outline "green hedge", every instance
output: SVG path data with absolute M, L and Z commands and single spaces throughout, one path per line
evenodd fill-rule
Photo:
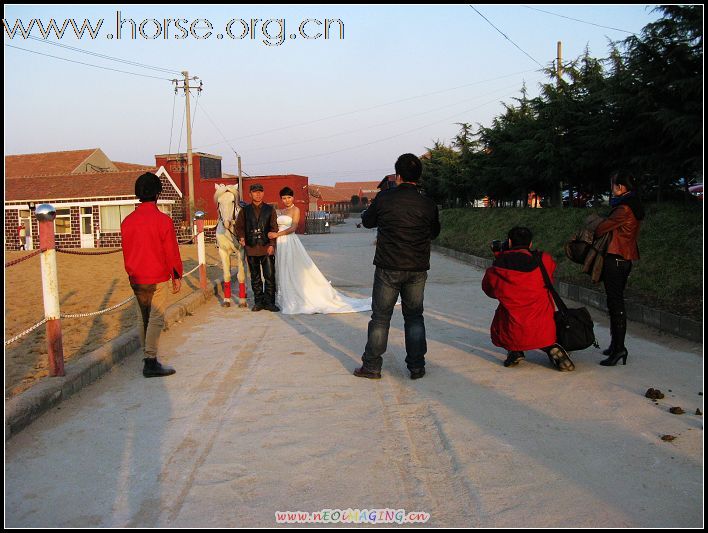
M 646 204 L 647 215 L 640 232 L 639 243 L 641 259 L 636 262 L 629 279 L 626 297 L 646 305 L 696 319 L 702 319 L 703 293 L 702 277 L 703 227 L 702 203 L 698 205 Z M 435 243 L 460 251 L 483 257 L 492 257 L 489 247 L 490 240 L 505 239 L 509 229 L 514 226 L 527 226 L 534 234 L 533 247 L 552 253 L 559 266 L 556 279 L 604 291 L 602 284 L 592 284 L 588 275 L 581 273 L 580 266 L 565 258 L 563 246 L 582 225 L 585 218 L 591 213 L 596 212 L 604 216 L 609 212 L 609 207 L 595 209 L 563 208 L 526 209 L 522 208 L 484 208 L 448 209 L 441 212 L 442 231 Z

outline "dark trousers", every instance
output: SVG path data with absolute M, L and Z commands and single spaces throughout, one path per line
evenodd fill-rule
M 266 305 L 275 304 L 276 283 L 275 276 L 275 255 L 266 255 L 264 256 L 248 256 L 247 259 L 251 277 L 251 281 L 255 304 Z M 261 268 L 263 272 L 261 277 Z
M 414 272 L 389 270 L 377 267 L 375 273 L 372 298 L 372 316 L 368 326 L 368 339 L 362 359 L 364 368 L 380 372 L 383 361 L 382 355 L 386 351 L 391 317 L 400 293 L 404 320 L 405 342 L 407 356 L 405 360 L 409 370 L 425 367 L 425 357 L 427 346 L 423 310 L 424 290 L 428 272 Z
M 626 318 L 624 296 L 624 292 L 630 272 L 632 268 L 632 262 L 614 254 L 607 254 L 604 260 L 602 277 L 605 288 L 607 299 L 607 305 L 610 317 L 610 326 L 613 346 L 619 349 L 624 348 L 624 342 L 626 331 Z

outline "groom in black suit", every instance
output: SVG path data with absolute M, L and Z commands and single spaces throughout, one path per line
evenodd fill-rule
M 251 278 L 252 288 L 254 295 L 254 305 L 251 311 L 267 310 L 275 313 L 281 310 L 275 305 L 276 284 L 275 275 L 275 239 L 268 239 L 268 232 L 278 232 L 275 208 L 263 202 L 264 188 L 260 183 L 253 183 L 249 190 L 253 202 L 240 210 L 236 222 L 236 234 L 241 245 L 245 247 Z M 264 282 L 261 276 L 261 269 L 263 274 Z

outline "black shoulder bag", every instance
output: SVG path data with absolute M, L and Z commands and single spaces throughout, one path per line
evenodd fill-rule
M 594 324 L 588 310 L 584 307 L 571 309 L 567 307 L 551 283 L 549 276 L 542 261 L 541 252 L 532 252 L 537 260 L 547 288 L 550 292 L 557 308 L 554 317 L 557 334 L 557 341 L 566 351 L 576 351 L 585 349 L 593 345 L 599 349 L 594 333 Z

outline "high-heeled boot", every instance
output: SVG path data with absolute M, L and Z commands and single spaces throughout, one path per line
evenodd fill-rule
M 608 356 L 612 355 L 613 352 L 614 354 L 614 339 L 616 336 L 616 334 L 614 330 L 615 329 L 612 320 L 610 320 L 610 329 L 611 341 L 608 348 L 602 351 L 602 355 Z
M 624 345 L 624 341 L 626 333 L 626 316 L 624 312 L 611 314 L 611 323 L 612 337 L 611 346 L 613 350 L 609 355 L 608 358 L 600 362 L 600 365 L 605 366 L 615 366 L 621 358 L 624 366 L 626 362 L 628 355 L 628 351 Z

